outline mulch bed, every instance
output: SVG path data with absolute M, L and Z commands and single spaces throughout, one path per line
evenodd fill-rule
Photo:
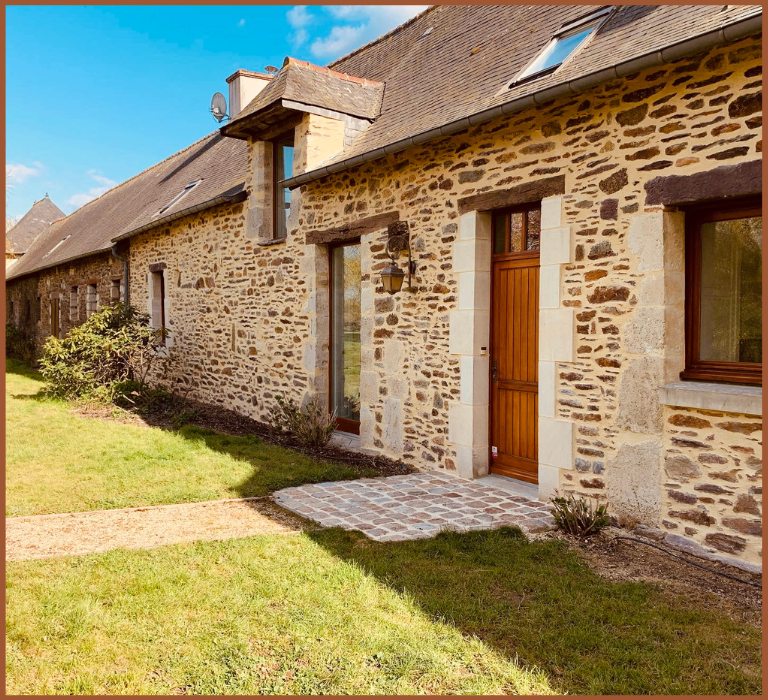
M 320 447 L 299 444 L 290 434 L 274 432 L 268 425 L 239 414 L 231 410 L 187 399 L 184 402 L 184 409 L 194 414 L 188 424 L 197 427 L 235 436 L 255 435 L 267 442 L 299 451 L 321 460 L 345 464 L 361 474 L 373 470 L 380 476 L 389 476 L 413 473 L 418 471 L 402 463 L 380 455 L 372 455 L 351 451 L 335 445 Z M 83 415 L 134 424 L 151 426 L 169 430 L 173 428 L 173 412 L 164 410 L 140 416 L 129 412 L 122 412 L 118 418 L 114 416 L 111 409 L 93 408 L 79 408 L 78 412 Z
M 540 534 L 537 538 L 556 538 L 564 541 L 595 571 L 603 577 L 617 582 L 626 581 L 650 583 L 673 595 L 681 595 L 704 608 L 721 612 L 736 620 L 759 626 L 762 619 L 762 590 L 702 569 L 638 542 L 616 539 L 616 537 L 637 536 L 632 532 L 621 528 L 609 527 L 592 537 L 580 539 L 558 531 Z M 714 569 L 757 583 L 761 583 L 761 576 L 717 562 L 703 560 L 668 547 L 664 547 L 671 552 Z

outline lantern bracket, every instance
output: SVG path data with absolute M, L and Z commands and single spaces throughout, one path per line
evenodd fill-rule
M 408 257 L 407 271 L 408 269 L 408 290 L 412 292 L 412 276 L 416 271 L 416 263 L 412 258 L 412 254 L 409 242 L 409 238 L 407 234 L 397 234 L 389 237 L 386 246 L 386 252 L 395 267 L 397 258 L 406 253 Z

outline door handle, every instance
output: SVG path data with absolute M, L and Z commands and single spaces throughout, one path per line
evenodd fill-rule
M 491 373 L 492 377 L 492 381 L 493 383 L 497 382 L 497 376 L 498 372 L 497 361 L 493 359 L 492 364 L 492 369 Z

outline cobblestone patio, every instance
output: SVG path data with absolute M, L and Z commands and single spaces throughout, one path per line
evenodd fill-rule
M 546 504 L 474 481 L 467 481 L 439 473 L 420 473 L 408 475 L 326 483 L 287 488 L 274 493 L 276 504 L 326 526 L 359 530 L 376 541 L 397 541 L 431 537 L 443 530 L 465 531 L 491 529 L 507 525 L 515 525 L 529 533 L 554 528 L 554 521 Z

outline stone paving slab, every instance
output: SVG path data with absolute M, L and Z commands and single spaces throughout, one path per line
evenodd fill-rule
M 437 472 L 362 479 L 353 481 L 331 482 L 283 489 L 274 493 L 274 499 L 277 504 L 304 517 L 314 520 L 323 526 L 360 530 L 372 539 L 382 542 L 429 538 L 444 530 L 464 532 L 514 525 L 529 533 L 538 532 L 554 528 L 554 521 L 546 504 L 474 481 L 467 481 Z

